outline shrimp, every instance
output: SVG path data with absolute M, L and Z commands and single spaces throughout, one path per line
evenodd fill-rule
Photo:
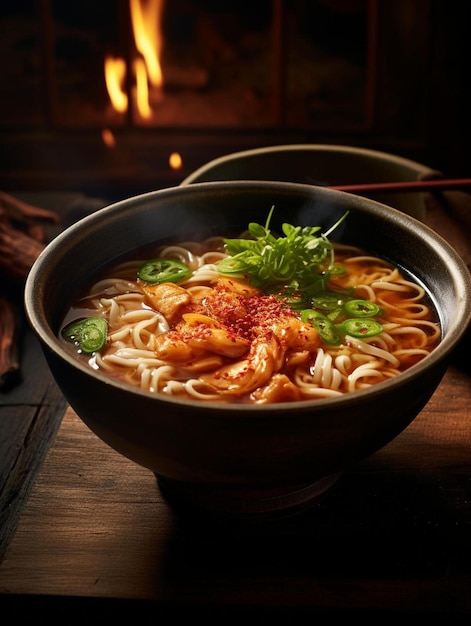
M 205 358 L 208 354 L 216 354 L 230 358 L 239 358 L 249 350 L 250 344 L 248 340 L 237 336 L 228 328 L 214 319 L 202 314 L 194 313 L 186 313 L 174 329 L 156 337 L 155 341 L 154 350 L 157 357 L 168 362 L 184 363 L 188 361 Z
M 297 385 L 289 379 L 287 375 L 279 373 L 275 373 L 271 378 L 266 385 L 255 390 L 252 395 L 253 401 L 258 404 L 269 403 L 276 403 L 292 401 L 296 401 L 302 399 L 302 395 Z
M 257 339 L 253 342 L 247 358 L 222 367 L 211 373 L 202 375 L 201 379 L 221 393 L 226 394 L 240 396 L 251 392 L 263 385 L 270 379 L 274 372 L 278 371 L 284 361 L 284 351 L 277 336 L 272 333 L 269 339 Z
M 191 302 L 191 294 L 185 289 L 173 283 L 168 283 L 151 284 L 153 285 L 145 284 L 141 286 L 151 306 L 165 316 L 168 321 L 171 322 L 180 315 L 181 309 L 188 306 Z
M 288 352 L 315 352 L 321 344 L 321 340 L 314 328 L 294 318 L 277 321 L 268 329 L 258 335 L 252 343 L 251 348 L 246 358 L 235 363 L 224 366 L 214 372 L 202 375 L 202 380 L 224 394 L 241 396 L 252 392 L 268 383 L 274 374 L 281 370 Z
M 199 379 L 224 395 L 242 396 L 269 385 L 272 376 L 280 371 L 286 363 L 307 359 L 321 346 L 321 340 L 316 330 L 289 313 L 273 298 L 264 299 L 260 297 L 258 290 L 239 281 L 221 279 L 218 283 L 219 290 L 213 292 L 213 298 L 203 297 L 198 304 L 203 308 L 191 310 L 191 303 L 196 307 L 196 303 L 184 295 L 189 293 L 179 286 L 157 289 L 160 307 L 165 306 L 174 319 L 179 313 L 180 319 L 173 329 L 157 337 L 155 343 L 155 353 L 158 358 L 185 367 L 191 367 L 202 373 Z M 260 402 L 275 394 L 286 397 L 293 393 L 284 379 L 277 379 L 262 394 Z M 198 367 L 198 361 L 217 364 L 211 372 L 208 367 Z M 215 359 L 208 361 L 209 355 L 221 357 L 219 362 Z

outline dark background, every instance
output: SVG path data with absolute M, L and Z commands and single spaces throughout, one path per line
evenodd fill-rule
M 240 100 L 229 92 L 239 118 L 233 123 L 218 123 L 219 100 L 212 101 L 213 112 L 199 117 L 190 107 L 187 119 L 139 128 L 126 116 L 116 124 L 95 119 L 91 103 L 105 110 L 107 105 L 100 57 L 91 53 L 105 42 L 109 48 L 129 37 L 128 9 L 126 0 L 68 3 L 46 0 L 19 0 L 13 5 L 5 2 L 0 9 L 0 147 L 0 189 L 12 193 L 20 191 L 73 191 L 114 199 L 179 183 L 192 171 L 209 160 L 234 151 L 277 144 L 304 143 L 342 144 L 377 149 L 420 161 L 452 177 L 469 177 L 470 104 L 470 3 L 433 0 L 291 0 L 253 3 L 173 0 L 164 20 L 167 41 L 178 44 L 203 25 L 213 24 L 205 43 L 209 46 L 211 37 L 219 39 L 212 52 L 219 62 L 211 59 L 208 94 L 215 79 L 226 79 L 228 87 L 251 67 L 245 47 L 250 33 L 272 32 L 278 10 L 290 46 L 308 36 L 328 62 L 319 88 L 318 67 L 299 67 L 311 116 L 284 110 L 283 89 L 288 78 L 281 72 L 275 80 L 274 97 L 264 95 L 261 84 L 240 93 Z M 102 132 L 104 125 L 111 128 L 118 143 L 113 151 L 103 145 Z M 168 155 L 175 150 L 184 157 L 181 170 L 169 169 Z M 192 89 L 172 89 L 165 96 L 170 103 L 187 97 Z M 354 80 L 356 71 L 367 74 L 360 90 Z M 66 107 L 75 103 L 77 110 Z

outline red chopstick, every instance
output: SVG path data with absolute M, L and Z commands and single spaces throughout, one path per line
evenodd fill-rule
M 417 191 L 432 191 L 458 189 L 466 189 L 471 187 L 471 178 L 461 178 L 459 179 L 438 179 L 409 181 L 359 184 L 341 185 L 334 185 L 330 187 L 337 190 L 356 193 L 375 191 L 381 192 L 394 191 L 400 192 Z

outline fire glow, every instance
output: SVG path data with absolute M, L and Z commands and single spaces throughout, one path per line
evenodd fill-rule
M 144 119 L 152 118 L 152 108 L 150 103 L 149 86 L 153 89 L 153 93 L 161 93 L 164 85 L 161 63 L 161 55 L 163 46 L 162 19 L 164 0 L 129 0 L 132 27 L 135 46 L 137 53 L 132 62 L 132 69 L 135 82 L 135 91 L 136 107 L 139 115 Z M 104 64 L 105 80 L 108 93 L 113 108 L 119 113 L 126 113 L 129 107 L 128 96 L 125 86 L 126 82 L 126 75 L 129 70 L 125 60 L 107 55 Z

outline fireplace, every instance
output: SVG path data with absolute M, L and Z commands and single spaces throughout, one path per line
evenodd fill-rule
M 58 0 L 17 0 L 14 6 L 0 8 L 2 64 L 0 138 L 4 146 L 0 159 L 0 183 L 3 189 L 70 190 L 101 194 L 113 199 L 177 183 L 204 162 L 228 152 L 266 145 L 314 142 L 357 145 L 386 150 L 420 160 L 429 158 L 430 127 L 434 120 L 436 102 L 429 101 L 437 71 L 447 71 L 435 62 L 449 40 L 437 40 L 437 19 L 428 0 L 413 3 L 370 0 L 261 0 L 257 2 L 217 2 L 213 0 L 84 0 L 75 3 Z

